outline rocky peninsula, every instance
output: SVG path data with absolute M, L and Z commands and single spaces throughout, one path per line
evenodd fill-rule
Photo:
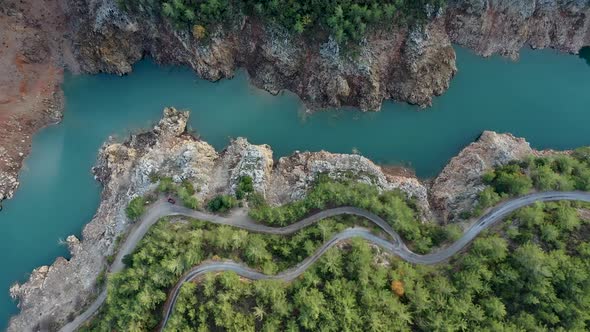
M 318 174 L 326 174 L 334 178 L 353 175 L 357 180 L 375 185 L 383 190 L 399 189 L 415 200 L 422 222 L 452 222 L 463 211 L 470 209 L 476 204 L 478 193 L 482 190 L 481 175 L 490 168 L 533 155 L 557 153 L 550 151 L 534 151 L 524 139 L 507 134 L 484 132 L 478 140 L 467 147 L 449 163 L 437 178 L 428 183 L 407 174 L 392 173 L 359 155 L 337 154 L 326 152 L 296 152 L 290 156 L 274 160 L 270 146 L 251 144 L 242 138 L 235 139 L 224 151 L 217 152 L 212 146 L 187 132 L 186 127 L 189 113 L 166 108 L 162 119 L 152 130 L 134 135 L 124 142 L 109 141 L 100 149 L 97 163 L 93 170 L 96 178 L 103 186 L 101 203 L 95 216 L 84 228 L 81 241 L 73 235 L 67 238 L 71 259 L 58 258 L 51 266 L 42 266 L 33 271 L 28 281 L 23 284 L 15 284 L 11 289 L 11 295 L 18 300 L 21 313 L 11 319 L 9 331 L 24 331 L 38 329 L 57 329 L 81 312 L 97 293 L 96 278 L 107 265 L 107 257 L 116 250 L 117 239 L 132 226 L 125 214 L 125 208 L 131 199 L 148 192 L 156 185 L 149 178 L 156 172 L 162 176 L 172 177 L 175 182 L 190 181 L 197 190 L 196 196 L 201 202 L 219 194 L 233 193 L 240 178 L 245 175 L 252 177 L 254 189 L 263 194 L 267 201 L 275 206 L 303 198 Z

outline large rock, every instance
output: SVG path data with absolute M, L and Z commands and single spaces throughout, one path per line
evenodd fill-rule
M 385 174 L 383 170 L 368 159 L 359 155 L 337 154 L 322 151 L 320 152 L 297 152 L 290 156 L 280 158 L 275 168 L 267 193 L 267 198 L 272 204 L 279 205 L 303 198 L 314 182 L 319 174 L 325 174 L 336 179 L 351 176 L 359 181 L 377 186 L 382 190 L 390 190 L 399 189 L 416 200 L 423 220 L 431 219 L 431 213 L 427 197 L 427 189 L 418 179 L 412 176 L 399 176 Z
M 254 190 L 266 196 L 268 184 L 272 172 L 273 162 L 272 151 L 269 145 L 255 145 L 251 144 L 244 138 L 237 138 L 231 142 L 227 149 L 223 151 L 217 165 L 218 176 L 215 177 L 217 190 L 215 191 L 231 194 L 235 194 L 236 189 L 239 182 L 242 177 L 247 176 L 252 177 Z
M 517 138 L 510 134 L 500 134 L 490 131 L 485 131 L 476 142 L 472 143 L 461 151 L 457 156 L 452 159 L 434 181 L 431 188 L 431 200 L 432 206 L 440 215 L 445 222 L 451 220 L 463 211 L 467 211 L 475 206 L 479 194 L 485 187 L 481 178 L 484 173 L 495 167 L 504 165 L 514 160 L 521 160 L 535 152 L 523 138 Z

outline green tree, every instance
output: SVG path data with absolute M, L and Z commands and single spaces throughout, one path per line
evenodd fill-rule
M 128 205 L 125 210 L 126 214 L 129 219 L 133 221 L 137 221 L 141 215 L 145 212 L 145 198 L 141 196 L 136 196 L 138 197 L 133 198 Z

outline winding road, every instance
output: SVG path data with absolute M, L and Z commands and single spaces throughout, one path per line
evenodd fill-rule
M 189 270 L 177 283 L 170 294 L 164 308 L 164 316 L 159 330 L 163 330 L 173 310 L 182 284 L 209 272 L 233 271 L 239 275 L 253 280 L 268 279 L 280 279 L 288 282 L 302 274 L 330 248 L 342 241 L 355 237 L 360 237 L 379 246 L 406 261 L 416 264 L 435 264 L 445 261 L 462 249 L 483 231 L 519 208 L 538 202 L 567 200 L 590 202 L 590 192 L 573 192 L 545 192 L 535 193 L 505 201 L 492 209 L 467 229 L 461 238 L 448 247 L 426 255 L 420 255 L 409 250 L 401 238 L 383 218 L 365 210 L 348 206 L 325 210 L 317 213 L 288 226 L 279 228 L 263 225 L 250 218 L 245 210 L 238 210 L 227 217 L 213 215 L 170 204 L 164 201 L 159 201 L 152 205 L 130 232 L 120 249 L 110 269 L 111 273 L 119 272 L 124 268 L 123 257 L 133 252 L 137 244 L 145 235 L 151 226 L 162 217 L 180 215 L 214 223 L 234 226 L 258 233 L 275 234 L 290 234 L 323 219 L 344 214 L 360 216 L 374 223 L 390 236 L 392 240 L 386 240 L 371 233 L 368 229 L 360 227 L 349 228 L 335 235 L 320 247 L 314 254 L 295 266 L 276 275 L 265 275 L 244 265 L 229 261 L 216 261 L 203 263 Z M 106 288 L 85 312 L 63 327 L 60 331 L 69 332 L 74 331 L 95 314 L 106 299 Z

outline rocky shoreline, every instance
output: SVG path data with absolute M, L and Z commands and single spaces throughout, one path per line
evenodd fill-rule
M 516 59 L 521 48 L 525 46 L 529 46 L 534 49 L 552 48 L 569 53 L 578 53 L 581 48 L 590 44 L 590 3 L 585 0 L 576 0 L 570 1 L 560 0 L 544 1 L 500 0 L 496 1 L 480 0 L 469 1 L 461 0 L 449 0 L 445 16 L 446 24 L 446 30 L 452 42 L 467 47 L 484 56 L 499 54 Z
M 430 20 L 421 28 L 410 29 L 390 27 L 369 33 L 360 47 L 358 58 L 348 57 L 333 40 L 316 42 L 293 36 L 247 17 L 229 27 L 218 27 L 207 43 L 196 41 L 189 32 L 175 31 L 168 23 L 152 18 L 130 16 L 120 11 L 113 0 L 47 0 L 45 6 L 38 6 L 34 0 L 6 0 L 0 11 L 0 28 L 16 33 L 13 42 L 4 43 L 8 51 L 0 54 L 0 66 L 7 82 L 0 81 L 0 109 L 5 116 L 0 117 L 0 199 L 10 198 L 18 185 L 18 172 L 30 149 L 32 135 L 43 126 L 59 121 L 62 111 L 60 85 L 63 67 L 75 73 L 130 73 L 133 64 L 146 56 L 150 56 L 160 63 L 188 65 L 200 76 L 211 81 L 232 77 L 238 68 L 246 68 L 253 84 L 272 93 L 288 90 L 297 94 L 309 109 L 350 106 L 366 110 L 379 110 L 384 99 L 392 99 L 425 107 L 431 104 L 432 98 L 445 92 L 457 70 L 452 42 L 465 46 L 486 57 L 495 53 L 516 58 L 521 47 L 528 45 L 534 48 L 552 47 L 566 52 L 577 53 L 582 46 L 590 45 L 590 5 L 586 0 L 533 2 L 522 0 L 474 0 L 449 0 L 445 10 L 432 14 Z M 28 91 L 26 86 L 48 85 L 42 92 Z
M 474 206 L 478 194 L 483 188 L 480 178 L 483 173 L 493 167 L 534 154 L 549 153 L 532 150 L 526 140 L 507 134 L 485 132 L 450 162 L 432 184 L 424 182 L 411 175 L 390 174 L 366 158 L 359 155 L 322 152 L 298 152 L 275 161 L 269 145 L 253 145 L 242 138 L 235 139 L 224 151 L 218 153 L 212 146 L 186 132 L 188 113 L 167 108 L 161 121 L 150 131 L 134 135 L 122 143 L 107 141 L 100 150 L 96 166 L 93 170 L 96 178 L 104 187 L 99 208 L 91 222 L 84 227 L 82 242 L 73 235 L 66 238 L 72 257 L 69 261 L 60 257 L 50 266 L 43 266 L 34 270 L 26 283 L 14 285 L 11 289 L 12 298 L 18 299 L 21 312 L 10 320 L 9 331 L 55 330 L 73 318 L 96 296 L 95 279 L 106 266 L 106 257 L 114 252 L 117 237 L 125 232 L 131 225 L 124 212 L 126 205 L 134 197 L 148 192 L 156 186 L 149 180 L 154 171 L 163 176 L 170 176 L 176 181 L 188 180 L 193 183 L 199 200 L 203 201 L 220 193 L 232 193 L 242 175 L 251 175 L 256 190 L 263 194 L 271 204 L 282 204 L 302 198 L 319 173 L 335 177 L 355 175 L 359 180 L 376 185 L 383 190 L 400 189 L 415 200 L 423 222 L 449 221 L 461 212 Z

